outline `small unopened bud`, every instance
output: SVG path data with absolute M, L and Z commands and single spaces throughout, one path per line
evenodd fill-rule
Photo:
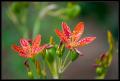
M 51 35 L 49 42 L 49 44 L 54 45 L 55 43 L 53 37 Z
M 101 61 L 106 57 L 106 53 L 104 53 L 100 55 L 100 61 Z
M 56 52 L 58 55 L 59 56 L 61 57 L 63 54 L 65 50 L 65 46 L 62 42 L 61 40 L 59 44 Z
M 96 69 L 96 73 L 99 75 L 101 75 L 103 72 L 103 68 L 101 67 L 97 67 Z
M 33 79 L 33 75 L 31 71 L 28 72 L 28 77 L 31 79 Z

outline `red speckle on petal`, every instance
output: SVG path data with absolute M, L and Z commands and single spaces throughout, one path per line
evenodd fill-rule
M 88 44 L 92 42 L 94 40 L 95 40 L 96 37 L 88 37 L 81 39 L 79 42 L 79 46 L 83 46 Z
M 26 39 L 22 39 L 21 38 L 20 43 L 23 48 L 24 50 L 24 48 L 28 48 L 30 46 L 28 41 Z
M 70 28 L 66 23 L 62 22 L 62 28 L 63 30 L 65 35 L 69 38 L 71 34 L 71 32 Z

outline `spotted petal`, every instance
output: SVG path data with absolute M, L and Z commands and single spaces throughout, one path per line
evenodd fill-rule
M 41 41 L 41 35 L 39 35 L 41 34 L 37 35 L 35 39 L 33 40 L 32 44 L 33 48 L 34 46 L 37 47 L 40 45 Z
M 23 51 L 21 51 L 19 55 L 22 57 L 27 58 L 31 58 L 31 56 L 27 54 Z
M 69 27 L 66 23 L 62 22 L 62 29 L 65 35 L 69 38 L 71 34 L 71 31 Z
M 78 46 L 82 46 L 86 45 L 90 43 L 97 38 L 95 37 L 87 37 L 82 39 L 78 42 Z
M 73 36 L 72 34 L 73 40 L 74 41 L 78 41 L 82 34 L 83 34 L 84 30 L 84 23 L 83 22 L 79 22 L 76 26 L 73 31 Z
M 13 46 L 12 44 L 12 49 L 15 51 L 20 53 L 23 49 L 21 47 L 14 44 Z
M 58 35 L 62 42 L 66 42 L 64 43 L 68 42 L 68 39 L 63 32 L 62 32 L 57 29 L 55 31 L 57 35 Z
M 30 49 L 30 45 L 29 42 L 25 39 L 20 39 L 20 43 L 23 49 L 25 50 Z
M 32 54 L 37 54 L 42 51 L 47 47 L 47 44 L 44 45 L 40 47 L 37 47 L 32 50 L 34 53 Z

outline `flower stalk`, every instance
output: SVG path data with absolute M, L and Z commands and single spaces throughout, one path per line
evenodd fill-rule
M 114 45 L 114 40 L 112 36 L 112 34 L 109 30 L 107 33 L 108 37 L 109 48 L 107 52 L 102 54 L 96 61 L 96 66 L 97 64 L 96 69 L 97 76 L 96 79 L 104 79 L 107 73 L 112 61 L 113 55 L 115 51 L 115 47 L 114 49 L 115 45 L 114 47 L 115 43 Z

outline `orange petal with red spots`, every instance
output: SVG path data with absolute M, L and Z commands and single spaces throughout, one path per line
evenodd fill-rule
M 76 26 L 73 31 L 73 37 L 74 41 L 78 41 L 82 34 L 83 34 L 84 30 L 84 23 L 83 22 L 79 22 Z
M 39 35 L 41 34 L 37 35 L 35 39 L 33 40 L 32 45 L 33 46 L 39 46 L 41 42 L 41 35 Z
M 33 48 L 32 50 L 34 53 L 32 54 L 37 54 L 42 51 L 47 47 L 47 44 L 44 45 L 40 47 Z
M 90 43 L 97 38 L 95 37 L 87 37 L 82 39 L 77 43 L 79 43 L 78 46 L 82 46 L 86 45 Z
M 29 42 L 25 39 L 20 39 L 20 43 L 23 48 L 24 50 L 25 48 L 25 50 L 30 48 Z
M 62 28 L 64 32 L 64 33 L 69 39 L 70 34 L 71 36 L 71 31 L 69 27 L 66 23 L 62 22 Z
M 15 51 L 20 53 L 23 49 L 21 47 L 14 44 L 13 46 L 12 44 L 12 49 Z
M 68 42 L 68 38 L 63 34 L 65 33 L 63 33 L 57 29 L 55 31 L 57 35 L 58 35 L 62 42 Z
M 31 56 L 23 52 L 22 52 L 18 55 L 25 58 L 31 58 Z

